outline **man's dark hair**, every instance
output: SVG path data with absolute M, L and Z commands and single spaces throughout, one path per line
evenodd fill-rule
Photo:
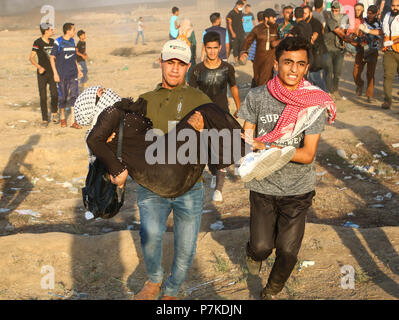
M 283 8 L 283 12 L 288 9 L 293 9 L 293 7 L 289 5 L 284 7 Z
M 295 7 L 294 14 L 294 15 L 296 19 L 300 19 L 304 17 L 304 9 L 301 7 L 297 7 L 296 9 Z
M 216 12 L 214 14 L 213 12 L 210 16 L 210 20 L 213 25 L 221 16 L 220 13 Z
M 359 6 L 361 6 L 364 10 L 364 4 L 362 3 L 356 3 L 354 6 L 354 7 Z
M 311 13 L 312 11 L 312 7 L 308 5 L 306 5 L 302 8 L 304 9 L 308 9 Z
M 50 29 L 52 26 L 48 23 L 41 23 L 39 27 L 42 35 L 44 35 L 46 31 Z
M 63 26 L 63 33 L 65 34 L 70 30 L 71 30 L 74 25 L 73 23 L 65 23 Z
M 309 64 L 312 57 L 311 54 L 311 47 L 310 42 L 303 37 L 301 36 L 295 36 L 293 37 L 287 37 L 283 39 L 277 47 L 276 50 L 276 60 L 279 61 L 279 60 L 282 55 L 284 51 L 293 51 L 306 50 L 308 58 L 308 62 Z
M 177 7 L 173 7 L 172 10 L 172 14 L 174 14 L 179 11 L 179 8 Z
M 259 11 L 257 14 L 257 18 L 259 22 L 264 21 L 264 11 Z
M 242 0 L 238 0 L 236 3 L 236 6 L 240 5 L 244 5 L 244 2 Z
M 77 32 L 77 36 L 80 38 L 81 35 L 85 34 L 85 31 L 84 30 L 80 30 Z
M 207 43 L 212 42 L 218 42 L 220 46 L 221 42 L 219 33 L 212 31 L 210 31 L 206 33 L 204 37 L 204 42 L 203 40 L 205 47 Z
M 323 0 L 315 0 L 314 3 L 315 10 L 316 9 L 318 9 L 322 8 L 323 4 Z

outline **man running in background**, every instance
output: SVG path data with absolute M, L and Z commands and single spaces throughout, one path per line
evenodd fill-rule
M 50 38 L 54 33 L 52 25 L 46 23 L 40 24 L 40 29 L 42 36 L 34 41 L 30 57 L 30 61 L 37 69 L 37 75 L 41 109 L 42 115 L 42 119 L 41 128 L 47 128 L 49 122 L 47 100 L 47 84 L 49 85 L 51 97 L 51 103 L 52 123 L 60 123 L 57 118 L 58 108 L 58 92 L 50 62 L 50 54 L 53 48 L 54 43 L 54 39 Z M 38 62 L 36 62 L 36 57 L 38 58 Z
M 239 61 L 239 57 L 241 49 L 245 39 L 245 34 L 243 26 L 243 13 L 244 3 L 242 0 L 238 0 L 233 10 L 231 10 L 227 16 L 227 23 L 229 34 L 232 49 L 234 58 L 236 63 L 240 62 Z
M 173 7 L 172 10 L 172 16 L 170 20 L 170 29 L 169 36 L 170 40 L 176 39 L 179 35 L 179 33 L 180 23 L 178 18 L 179 14 L 179 8 L 175 7 Z
M 217 32 L 220 36 L 221 49 L 219 53 L 219 58 L 227 62 L 228 57 L 230 52 L 230 42 L 229 35 L 226 28 L 221 27 L 221 23 L 222 21 L 220 13 L 216 12 L 210 15 L 210 20 L 212 24 L 212 26 L 211 27 L 206 29 L 203 34 L 203 39 L 207 32 L 214 31 L 212 32 Z M 202 47 L 201 57 L 201 61 L 204 61 L 206 57 L 205 47 L 204 43 Z
M 73 106 L 78 96 L 78 78 L 84 77 L 78 66 L 75 42 L 73 38 L 75 35 L 75 27 L 73 23 L 65 23 L 63 26 L 64 35 L 56 39 L 50 56 L 50 61 L 54 76 L 54 81 L 58 84 L 59 94 L 59 105 L 60 111 L 61 127 L 66 127 L 67 123 L 65 113 L 65 109 L 69 97 L 71 106 Z M 75 120 L 70 128 L 81 129 Z M 74 115 L 72 111 L 72 117 L 74 120 Z
M 204 45 L 206 53 L 206 57 L 205 61 L 196 65 L 191 74 L 189 85 L 199 89 L 209 96 L 213 102 L 226 112 L 230 112 L 229 109 L 227 95 L 227 86 L 229 85 L 236 107 L 236 111 L 234 115 L 237 119 L 237 113 L 240 107 L 240 100 L 239 91 L 236 83 L 235 70 L 233 66 L 226 62 L 222 61 L 219 57 L 219 53 L 221 49 L 221 43 L 220 36 L 217 32 L 211 31 L 204 36 Z M 226 173 L 226 169 L 223 169 L 212 173 L 214 177 L 216 175 L 216 186 L 215 184 L 216 189 L 213 195 L 213 201 L 223 201 L 222 190 Z
M 144 30 L 143 17 L 139 17 L 137 31 L 137 35 L 135 44 L 137 45 L 140 37 L 142 38 L 142 44 L 146 46 L 144 34 Z
M 79 81 L 79 86 L 80 84 L 79 92 L 81 92 L 85 89 L 88 78 L 87 74 L 88 72 L 87 65 L 88 55 L 86 49 L 86 34 L 83 30 L 79 30 L 77 34 L 78 35 L 79 39 L 76 50 L 77 57 L 77 61 L 81 68 L 82 74 L 83 72 L 83 76 Z

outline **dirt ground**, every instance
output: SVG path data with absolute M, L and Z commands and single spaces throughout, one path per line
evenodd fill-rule
M 64 129 L 52 124 L 46 129 L 40 129 L 40 109 L 35 70 L 28 60 L 32 43 L 39 35 L 35 21 L 41 21 L 38 10 L 22 16 L 0 17 L 0 46 L 8 49 L 0 51 L 0 112 L 0 133 L 3 140 L 0 150 L 0 299 L 130 299 L 146 280 L 138 233 L 140 221 L 136 204 L 136 183 L 128 181 L 127 198 L 120 214 L 110 220 L 87 221 L 80 193 L 87 170 L 87 157 L 84 140 L 84 130 Z M 318 152 L 316 196 L 308 217 L 308 224 L 297 267 L 280 296 L 284 299 L 399 299 L 399 194 L 399 149 L 393 146 L 399 142 L 399 80 L 395 79 L 393 109 L 381 110 L 383 73 L 381 57 L 376 74 L 375 104 L 368 104 L 366 98 L 356 96 L 352 74 L 354 58 L 347 56 L 339 92 L 346 98 L 337 103 L 338 116 L 335 124 L 326 126 Z M 102 85 L 113 89 L 122 96 L 137 98 L 139 94 L 153 89 L 162 76 L 156 63 L 162 44 L 167 40 L 169 9 L 124 7 L 57 13 L 57 37 L 64 21 L 71 21 L 86 31 L 89 57 L 89 85 Z M 181 292 L 181 297 L 187 299 L 257 299 L 262 284 L 266 283 L 273 257 L 265 263 L 260 278 L 249 276 L 244 267 L 244 247 L 248 237 L 249 211 L 248 191 L 240 180 L 230 171 L 223 192 L 224 202 L 212 203 L 211 175 L 204 171 L 205 203 L 195 262 Z M 208 14 L 191 8 L 183 8 L 181 16 L 192 18 L 198 40 L 208 22 Z M 236 66 L 241 98 L 245 98 L 252 75 L 252 65 Z M 355 289 L 344 290 L 341 286 L 341 267 L 348 265 L 355 270 Z M 165 243 L 165 269 L 169 270 L 173 247 L 173 222 L 170 216 Z M 55 271 L 55 289 L 41 289 L 42 266 L 52 266 Z M 144 16 L 147 46 L 134 45 L 137 16 Z M 223 231 L 213 231 L 210 226 L 217 221 L 223 221 Z M 314 261 L 314 265 L 297 270 L 304 261 Z M 343 227 L 346 221 L 358 225 L 359 229 Z M 345 150 L 347 160 L 337 155 L 337 150 Z

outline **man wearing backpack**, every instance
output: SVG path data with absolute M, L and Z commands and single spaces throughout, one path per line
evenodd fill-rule
M 56 39 L 50 56 L 50 61 L 54 76 L 54 81 L 58 83 L 59 95 L 59 107 L 60 111 L 61 127 L 66 127 L 67 124 L 65 114 L 65 109 L 69 97 L 72 106 L 73 106 L 78 96 L 79 91 L 78 88 L 78 78 L 82 78 L 83 75 L 78 66 L 75 42 L 73 38 L 75 35 L 75 27 L 73 23 L 65 23 L 63 26 L 64 35 Z M 75 120 L 70 128 L 81 129 Z

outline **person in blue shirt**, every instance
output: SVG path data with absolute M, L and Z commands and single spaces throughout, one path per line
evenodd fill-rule
M 243 24 L 245 35 L 246 36 L 251 32 L 255 25 L 255 19 L 253 14 L 251 11 L 251 6 L 252 5 L 248 4 L 245 6 L 245 10 L 243 16 Z
M 54 45 L 50 55 L 50 61 L 54 76 L 54 81 L 58 84 L 59 96 L 59 103 L 61 127 L 66 127 L 67 123 L 66 124 L 65 109 L 69 97 L 70 103 L 73 106 L 79 94 L 78 85 L 78 79 L 84 77 L 78 66 L 75 42 L 74 40 L 75 32 L 75 27 L 73 23 L 65 23 L 63 26 L 64 35 L 58 38 L 54 41 Z M 81 129 L 75 120 L 70 128 Z
M 230 52 L 230 41 L 228 32 L 226 28 L 221 27 L 221 23 L 222 21 L 220 13 L 216 12 L 210 15 L 210 20 L 212 24 L 213 25 L 209 28 L 205 29 L 202 36 L 202 43 L 204 43 L 204 38 L 207 33 L 211 31 L 217 32 L 220 35 L 221 49 L 219 53 L 219 58 L 226 62 L 227 62 L 228 57 Z M 205 47 L 203 44 L 201 55 L 201 59 L 202 63 L 205 59 L 206 55 L 205 49 Z
M 172 14 L 173 14 L 170 20 L 170 29 L 169 36 L 170 40 L 173 40 L 177 38 L 179 34 L 180 23 L 178 18 L 179 14 L 179 8 L 175 7 L 173 7 L 172 10 Z

